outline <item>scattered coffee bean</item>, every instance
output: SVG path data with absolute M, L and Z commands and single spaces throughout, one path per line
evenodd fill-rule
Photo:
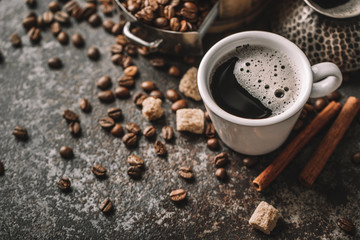
M 244 157 L 242 161 L 243 163 L 246 167 L 250 168 L 254 166 L 255 166 L 258 161 L 258 158 L 256 157 L 246 157 L 245 159 Z
M 179 171 L 180 178 L 181 177 L 185 179 L 191 179 L 195 176 L 194 175 L 191 169 L 187 167 L 181 167 Z
M 98 98 L 101 102 L 106 103 L 110 103 L 114 101 L 115 99 L 114 95 L 111 91 L 107 90 L 103 91 L 102 91 L 98 93 Z
M 64 110 L 62 114 L 63 118 L 69 123 L 71 122 L 78 121 L 78 115 L 74 112 L 70 110 L 66 109 L 68 110 Z
M 207 141 L 207 147 L 211 150 L 215 151 L 215 150 L 219 149 L 219 142 L 217 138 L 209 138 Z
M 114 44 L 110 46 L 110 50 L 111 54 L 121 54 L 123 51 L 123 46 L 119 44 Z
M 124 72 L 125 76 L 127 76 L 134 77 L 138 72 L 138 68 L 135 66 L 130 66 L 126 68 L 125 68 Z
M 348 233 L 353 232 L 355 229 L 355 227 L 353 223 L 349 220 L 345 218 L 340 218 L 337 223 L 338 226 L 343 230 Z
M 63 8 L 66 12 L 70 14 L 71 13 L 75 10 L 75 9 L 80 8 L 77 2 L 72 0 L 70 1 L 68 1 L 63 7 Z
M 135 155 L 131 155 L 127 158 L 127 162 L 128 162 L 130 166 L 136 166 L 134 167 L 142 168 L 144 166 L 144 162 L 143 159 Z
M 134 86 L 135 82 L 131 76 L 123 76 L 119 78 L 118 81 L 118 85 L 124 87 L 130 88 Z
M 43 19 L 42 15 L 41 15 L 37 17 L 37 27 L 42 28 L 44 28 L 46 25 Z
M 116 123 L 114 127 L 111 129 L 110 134 L 114 136 L 115 137 L 121 137 L 123 134 L 123 128 L 121 124 Z
M 57 40 L 63 45 L 64 45 L 68 44 L 69 38 L 67 33 L 63 31 L 61 32 L 57 35 Z
M 34 27 L 30 29 L 28 33 L 29 38 L 31 41 L 31 42 L 35 43 L 39 42 L 41 38 L 40 29 L 36 27 Z
M 112 84 L 111 79 L 109 76 L 105 75 L 105 76 L 100 77 L 97 82 L 97 87 L 103 90 L 107 89 L 107 88 L 111 87 Z
M 211 122 L 211 119 L 209 114 L 206 110 L 204 114 L 205 119 L 209 122 Z
M 129 97 L 130 96 L 130 92 L 129 92 L 128 88 L 120 86 L 118 87 L 114 90 L 115 96 L 121 99 L 124 99 Z
M 127 171 L 127 172 L 130 177 L 135 178 L 135 179 L 140 178 L 141 174 L 141 169 L 139 167 L 135 166 L 130 166 Z
M 166 64 L 165 59 L 161 58 L 154 58 L 150 60 L 150 63 L 153 67 L 160 68 L 164 67 Z
M 149 95 L 150 96 L 156 98 L 163 99 L 164 97 L 163 93 L 161 91 L 157 90 L 152 90 Z
M 216 135 L 216 133 L 214 125 L 212 123 L 208 123 L 206 126 L 205 131 L 205 136 L 208 138 L 214 138 Z
M 19 126 L 16 126 L 13 131 L 12 133 L 17 139 L 22 140 L 26 140 L 28 136 L 27 131 L 27 129 L 23 127 Z
M 68 179 L 70 178 L 65 177 L 61 177 L 59 181 L 57 183 L 58 188 L 63 191 L 67 191 L 70 190 L 71 184 L 70 180 Z
M 74 34 L 73 34 L 71 38 L 72 42 L 75 47 L 79 48 L 83 47 L 85 43 L 84 39 L 81 34 L 77 33 L 76 33 Z
M 114 9 L 114 4 L 113 6 L 112 2 L 108 1 L 109 2 L 103 2 L 100 6 L 100 8 L 104 15 L 109 15 L 107 16 L 111 15 Z
M 172 127 L 170 126 L 165 126 L 162 128 L 162 132 L 161 133 L 164 140 L 168 141 L 172 140 L 174 136 L 174 132 Z
M 112 118 L 108 117 L 104 117 L 100 119 L 99 122 L 100 125 L 103 129 L 108 130 L 112 128 L 115 124 L 115 122 Z
M 115 24 L 112 20 L 106 19 L 108 20 L 103 21 L 102 25 L 105 30 L 110 33 L 111 33 L 112 29 L 112 28 Z
M 80 108 L 82 111 L 87 113 L 91 111 L 91 107 L 92 108 L 90 103 L 87 99 L 83 98 L 81 98 L 79 102 Z
M 144 101 L 147 97 L 148 96 L 144 93 L 140 92 L 138 93 L 134 96 L 133 101 L 134 102 L 136 106 L 141 107 L 142 107 L 143 100 Z
M 61 25 L 57 22 L 53 22 L 50 26 L 50 31 L 51 31 L 53 35 L 57 36 L 61 31 L 62 30 Z
M 171 66 L 168 71 L 169 75 L 176 77 L 179 77 L 180 75 L 180 69 L 176 66 Z
M 100 205 L 99 208 L 103 213 L 107 213 L 111 211 L 113 207 L 112 201 L 108 198 L 107 198 L 103 200 Z
M 116 65 L 121 65 L 123 60 L 123 55 L 121 54 L 114 54 L 111 58 L 112 63 Z
M 187 104 L 185 100 L 183 99 L 181 99 L 176 101 L 172 104 L 171 109 L 174 113 L 175 112 L 179 109 L 186 108 L 187 106 Z
M 75 121 L 76 122 L 71 122 L 69 125 L 69 131 L 72 135 L 76 136 L 80 134 L 81 130 L 81 126 L 80 126 L 79 122 Z
M 172 102 L 174 102 L 178 100 L 179 99 L 179 95 L 177 91 L 173 89 L 170 89 L 166 91 L 166 95 L 168 99 Z
M 122 139 L 123 143 L 128 147 L 135 147 L 137 144 L 137 135 L 133 133 L 128 133 L 124 135 Z
M 223 168 L 218 168 L 215 173 L 215 175 L 217 178 L 222 180 L 226 178 L 227 177 L 227 173 L 225 169 Z
M 148 126 L 144 129 L 143 134 L 144 136 L 149 139 L 153 138 L 156 134 L 156 130 L 154 126 Z
M 228 154 L 226 152 L 222 152 L 218 154 L 214 157 L 214 163 L 217 168 L 225 166 L 228 162 Z
M 25 17 L 22 22 L 23 27 L 28 30 L 28 29 L 32 29 L 31 28 L 36 26 L 37 24 L 37 20 L 35 16 L 31 16 L 29 17 Z
M 116 36 L 122 33 L 124 25 L 120 23 L 116 23 L 118 24 L 114 24 L 111 30 L 112 34 Z
M 13 33 L 10 37 L 10 41 L 13 47 L 20 47 L 21 45 L 21 40 L 20 36 L 16 33 Z
M 71 12 L 72 17 L 73 17 L 78 21 L 79 21 L 83 20 L 84 16 L 83 15 L 83 9 L 81 8 L 76 4 L 73 7 L 73 8 Z
M 126 127 L 125 127 L 127 131 L 135 134 L 139 134 L 141 132 L 141 128 L 136 123 L 132 122 L 128 122 L 126 125 Z
M 90 57 L 88 58 L 94 61 L 98 60 L 100 57 L 100 53 L 98 49 L 99 48 L 94 47 L 90 47 L 87 52 L 87 56 Z
M 48 61 L 48 66 L 53 69 L 60 69 L 62 66 L 62 62 L 59 58 L 55 57 L 51 58 Z
M 123 45 L 123 46 L 127 44 L 128 42 L 126 38 L 123 34 L 116 36 L 115 41 L 117 44 Z
M 43 13 L 43 20 L 46 25 L 50 25 L 53 21 L 54 17 L 53 13 L 51 11 L 47 11 Z
M 96 27 L 100 25 L 102 21 L 101 17 L 97 14 L 95 13 L 93 14 L 89 17 L 88 22 L 92 27 Z
M 335 90 L 337 91 L 334 91 L 326 96 L 329 101 L 334 101 L 332 100 L 336 101 L 340 100 L 341 96 L 342 95 L 338 92 L 340 91 Z
M 56 1 L 53 1 L 49 3 L 48 6 L 49 10 L 53 12 L 59 11 L 61 8 L 60 4 Z
M 133 64 L 132 59 L 130 56 L 123 56 L 122 59 L 121 64 L 123 68 L 125 68 L 131 66 Z
M 166 145 L 160 141 L 156 140 L 158 141 L 155 141 L 154 145 L 155 153 L 160 156 L 164 156 L 166 154 L 167 150 Z
M 144 91 L 149 92 L 150 92 L 156 88 L 155 83 L 151 81 L 145 81 L 141 83 L 141 87 Z
M 82 11 L 83 9 L 83 15 L 84 19 L 86 19 L 87 20 L 90 16 L 96 12 L 97 8 L 95 4 L 93 3 L 86 3 L 83 8 Z
M 73 157 L 74 155 L 73 153 L 73 149 L 67 146 L 62 146 L 59 151 L 59 153 L 61 156 L 62 157 L 68 159 Z
M 148 48 L 144 46 L 138 46 L 137 48 L 137 52 L 142 55 L 145 56 L 147 56 L 150 52 Z
M 4 175 L 4 166 L 2 162 L 0 160 L 0 176 Z
M 137 46 L 133 44 L 128 44 L 125 46 L 125 50 L 128 55 L 135 56 L 137 55 Z
M 27 0 L 25 1 L 28 6 L 28 7 L 32 8 L 36 7 L 37 3 L 36 0 Z
M 186 191 L 182 189 L 176 189 L 178 190 L 173 190 L 170 194 L 170 199 L 175 202 L 177 202 L 181 201 L 185 199 L 187 195 Z
M 321 111 L 327 104 L 327 100 L 326 102 L 325 98 L 320 98 L 316 99 L 314 103 L 314 107 L 317 111 Z
M 115 120 L 119 120 L 121 119 L 123 115 L 122 116 L 122 111 L 121 109 L 117 107 L 114 107 L 107 110 L 107 112 L 108 116 Z
M 94 164 L 91 169 L 91 170 L 96 177 L 103 177 L 105 176 L 107 171 L 106 168 L 99 164 Z
M 352 157 L 352 162 L 356 164 L 359 164 L 360 162 L 360 151 L 358 152 L 356 152 Z

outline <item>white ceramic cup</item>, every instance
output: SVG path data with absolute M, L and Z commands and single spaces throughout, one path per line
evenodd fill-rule
M 324 96 L 335 90 L 341 85 L 342 79 L 342 75 L 339 69 L 335 64 L 328 62 L 318 64 L 311 66 L 306 56 L 295 44 L 283 37 L 273 33 L 258 31 L 248 31 L 234 34 L 221 40 L 210 49 L 203 58 L 200 64 L 198 72 L 198 87 L 203 101 L 218 134 L 221 139 L 227 146 L 240 153 L 251 155 L 260 155 L 268 153 L 276 149 L 284 143 L 291 131 L 309 97 L 315 98 Z M 290 108 L 280 114 L 272 117 L 261 119 L 249 119 L 243 118 L 230 114 L 219 107 L 212 98 L 210 90 L 210 75 L 219 61 L 226 55 L 234 51 L 236 47 L 245 44 L 267 47 L 285 53 L 294 64 L 301 70 L 298 74 L 301 81 L 301 88 L 299 96 Z

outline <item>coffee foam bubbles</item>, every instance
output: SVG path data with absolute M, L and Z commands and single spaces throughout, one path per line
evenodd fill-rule
M 296 71 L 295 66 L 286 55 L 281 52 L 266 47 L 258 46 L 245 45 L 243 46 L 237 47 L 235 56 L 239 58 L 234 68 L 234 74 L 239 84 L 253 96 L 261 101 L 264 106 L 272 110 L 272 117 L 280 114 L 287 110 L 297 99 L 301 90 L 300 80 Z

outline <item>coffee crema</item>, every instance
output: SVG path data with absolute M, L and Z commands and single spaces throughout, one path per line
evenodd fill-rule
M 300 78 L 298 76 L 296 66 L 285 54 L 277 50 L 261 46 L 254 46 L 247 44 L 238 47 L 232 52 L 223 57 L 215 67 L 215 71 L 211 75 L 210 91 L 215 102 L 224 110 L 234 115 L 245 118 L 258 119 L 272 117 L 280 114 L 287 110 L 297 99 L 301 90 Z

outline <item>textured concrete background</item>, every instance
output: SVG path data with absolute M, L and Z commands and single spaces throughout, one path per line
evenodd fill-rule
M 259 163 L 252 169 L 247 169 L 241 162 L 242 156 L 222 146 L 222 150 L 229 151 L 231 162 L 227 167 L 230 178 L 228 182 L 219 182 L 214 175 L 215 169 L 209 159 L 217 153 L 207 149 L 204 137 L 177 133 L 175 141 L 168 145 L 168 157 L 159 159 L 155 154 L 151 143 L 141 136 L 139 147 L 129 151 L 122 142 L 101 129 L 97 122 L 99 118 L 106 115 L 106 108 L 117 106 L 123 109 L 124 117 L 122 124 L 132 120 L 143 128 L 149 124 L 130 100 L 120 100 L 108 105 L 100 104 L 97 98 L 96 80 L 106 73 L 113 78 L 113 89 L 116 84 L 115 79 L 122 75 L 122 69 L 111 64 L 108 47 L 114 42 L 114 37 L 104 32 L 102 28 L 91 28 L 85 21 L 79 24 L 72 20 L 72 26 L 66 29 L 70 35 L 79 31 L 86 39 L 86 48 L 78 49 L 71 45 L 61 46 L 48 30 L 42 33 L 42 41 L 36 45 L 31 45 L 21 24 L 22 18 L 29 10 L 22 0 L 0 2 L 0 48 L 4 56 L 4 61 L 0 66 L 0 159 L 5 165 L 5 175 L 0 177 L 0 239 L 206 239 L 359 239 L 360 166 L 350 162 L 352 154 L 360 149 L 359 137 L 360 132 L 359 119 L 354 121 L 312 189 L 307 189 L 298 184 L 297 177 L 319 142 L 320 137 L 311 142 L 270 187 L 265 193 L 257 193 L 251 186 L 251 182 L 280 151 L 261 157 Z M 269 237 L 250 227 L 247 222 L 258 203 L 264 199 L 281 211 L 282 217 Z M 146 59 L 140 56 L 134 60 L 141 73 L 132 94 L 140 90 L 140 82 L 152 79 L 163 93 L 170 88 L 177 88 L 178 80 L 170 76 L 164 71 L 154 70 Z M 134 181 L 128 177 L 126 158 L 131 153 L 143 157 L 147 166 L 142 180 Z M 81 137 L 73 138 L 68 131 L 68 127 L 61 115 L 63 109 L 71 109 L 79 114 L 83 132 Z M 349 95 L 360 97 L 360 83 L 358 75 L 341 87 L 342 101 Z M 337 227 L 336 222 L 339 217 L 351 218 L 359 231 L 348 236 Z M 169 110 L 171 103 L 167 100 L 162 104 L 166 110 L 165 118 L 155 123 L 159 139 L 159 132 L 164 123 L 175 127 L 175 115 Z M 168 197 L 170 190 L 182 188 L 188 191 L 188 200 L 180 205 L 173 204 Z M 30 138 L 27 142 L 19 142 L 10 134 L 16 125 L 27 127 Z M 89 168 L 95 163 L 100 163 L 108 169 L 108 178 L 103 180 L 95 179 Z M 114 202 L 115 211 L 108 217 L 98 210 L 99 202 L 107 196 Z M 182 166 L 190 166 L 195 172 L 195 181 L 189 183 L 178 177 L 178 169 Z M 72 191 L 66 194 L 58 190 L 56 183 L 63 174 L 72 180 Z M 97 62 L 88 61 L 85 49 L 93 45 L 99 47 L 102 58 Z M 47 59 L 56 55 L 64 61 L 64 67 L 60 70 L 48 70 Z M 58 149 L 63 145 L 68 145 L 74 149 L 75 159 L 65 160 L 58 155 Z M 88 114 L 82 113 L 77 105 L 81 97 L 89 98 L 94 109 Z M 23 48 L 14 49 L 8 39 L 14 31 L 21 35 Z M 49 1 L 38 1 L 38 7 L 33 11 L 40 13 L 44 12 Z M 190 106 L 204 109 L 202 104 L 187 100 Z M 189 67 L 179 62 L 182 72 Z

